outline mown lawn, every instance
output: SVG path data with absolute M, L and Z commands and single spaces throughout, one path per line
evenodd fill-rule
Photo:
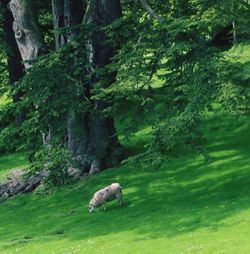
M 62 188 L 49 195 L 41 196 L 32 194 L 22 195 L 0 204 L 0 254 L 7 254 L 13 253 L 56 254 L 76 253 L 135 254 L 168 253 L 172 254 L 197 253 L 204 253 L 246 254 L 250 253 L 250 243 L 249 239 L 250 231 L 250 146 L 249 141 L 250 121 L 242 118 L 237 124 L 230 121 L 221 122 L 219 116 L 211 119 L 206 128 L 207 149 L 213 157 L 211 161 L 205 162 L 203 157 L 192 152 L 166 162 L 159 168 L 144 169 L 137 167 L 129 168 L 125 166 L 103 172 L 96 176 L 83 180 L 78 183 L 67 188 Z M 87 206 L 92 193 L 104 186 L 116 181 L 120 182 L 123 188 L 124 198 L 123 208 L 119 209 L 114 201 L 109 203 L 106 210 L 89 215 L 87 211 Z

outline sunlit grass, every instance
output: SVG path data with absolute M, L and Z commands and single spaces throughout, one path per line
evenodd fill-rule
M 225 55 L 230 59 L 241 62 L 241 63 L 245 63 L 250 60 L 250 44 L 236 44 L 232 49 L 227 52 L 226 53 Z
M 211 161 L 205 162 L 202 156 L 192 153 L 170 161 L 166 161 L 160 168 L 152 168 L 144 169 L 137 167 L 129 168 L 125 166 L 103 172 L 97 176 L 86 178 L 79 183 L 69 187 L 65 187 L 47 196 L 40 196 L 32 194 L 19 196 L 0 205 L 0 253 L 53 253 L 57 254 L 70 253 L 105 253 L 109 254 L 126 253 L 218 253 L 233 254 L 250 253 L 250 192 L 249 188 L 250 180 L 250 145 L 247 141 L 250 129 L 249 120 L 244 118 L 232 127 L 229 122 L 220 122 L 212 118 L 206 127 L 207 149 L 213 157 Z M 117 181 L 122 184 L 124 196 L 124 204 L 120 210 L 115 202 L 108 203 L 105 211 L 88 215 L 87 206 L 92 193 L 106 185 Z M 136 135 L 143 137 L 149 131 L 145 129 Z
M 0 108 L 5 105 L 9 102 L 10 102 L 10 99 L 6 96 L 8 95 L 3 95 L 1 96 L 0 97 Z
M 212 157 L 207 163 L 202 156 L 192 152 L 182 155 L 175 159 L 165 161 L 160 168 L 141 168 L 135 165 L 133 168 L 125 166 L 106 171 L 90 178 L 86 178 L 74 185 L 62 188 L 48 195 L 41 196 L 32 194 L 19 196 L 0 204 L 0 254 L 7 254 L 17 253 L 26 254 L 67 254 L 76 253 L 91 254 L 95 253 L 106 254 L 196 254 L 246 254 L 250 253 L 250 155 L 250 145 L 249 141 L 250 125 L 250 119 L 246 117 L 233 121 L 212 113 L 208 115 L 204 132 L 206 140 L 206 149 Z M 120 210 L 115 202 L 111 202 L 106 205 L 106 211 L 102 211 L 89 215 L 87 211 L 88 202 L 94 192 L 100 188 L 113 182 L 120 182 L 123 188 L 124 198 L 124 205 Z M 14 154 L 8 156 L 0 157 L 0 174 L 14 168 L 23 166 L 27 164 L 23 154 Z M 137 150 L 142 149 L 150 137 L 151 128 L 147 127 L 136 133 L 131 139 L 130 143 L 121 138 L 122 142 L 131 149 Z
M 16 169 L 22 169 L 27 167 L 28 166 L 28 162 L 26 156 L 24 152 L 19 152 L 17 153 L 5 155 L 0 155 L 0 180 L 5 179 L 9 171 Z

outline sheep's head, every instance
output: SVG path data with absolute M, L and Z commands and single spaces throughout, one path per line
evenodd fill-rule
M 91 204 L 90 203 L 88 209 L 89 213 L 92 213 L 94 209 L 94 206 Z

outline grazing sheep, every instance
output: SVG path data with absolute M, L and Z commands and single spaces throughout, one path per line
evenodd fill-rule
M 108 201 L 110 201 L 116 199 L 118 200 L 118 203 L 121 208 L 122 202 L 122 192 L 121 187 L 119 183 L 112 183 L 112 184 L 96 192 L 93 197 L 90 201 L 88 209 L 90 214 L 91 213 L 93 212 L 94 208 L 99 208 Z

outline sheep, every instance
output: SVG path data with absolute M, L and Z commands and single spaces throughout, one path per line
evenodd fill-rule
M 88 208 L 89 213 L 92 213 L 95 208 L 99 208 L 98 209 L 107 202 L 113 200 L 117 198 L 119 207 L 121 207 L 122 203 L 122 192 L 121 187 L 119 183 L 112 183 L 112 184 L 96 192 L 91 200 L 90 200 Z

